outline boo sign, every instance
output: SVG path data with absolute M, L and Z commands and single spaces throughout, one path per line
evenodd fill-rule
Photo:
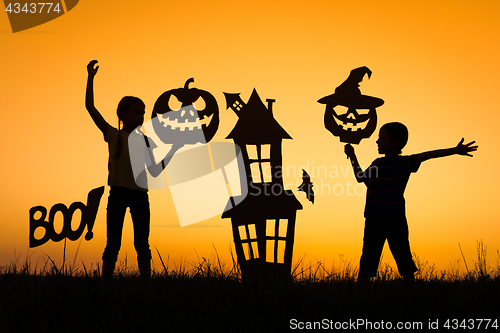
M 86 205 L 81 202 L 74 202 L 68 207 L 64 204 L 60 203 L 53 205 L 49 212 L 44 206 L 36 206 L 31 208 L 29 212 L 30 219 L 29 222 L 29 247 L 37 247 L 44 244 L 50 240 L 57 242 L 67 238 L 70 240 L 75 241 L 81 237 L 87 226 L 87 232 L 84 238 L 88 241 L 93 238 L 93 234 L 92 230 L 96 217 L 100 201 L 104 191 L 104 186 L 91 190 L 88 194 Z M 63 226 L 60 232 L 56 231 L 54 225 L 55 217 L 57 213 L 61 213 L 63 217 Z M 73 214 L 79 209 L 81 213 L 80 225 L 73 231 L 72 224 Z M 44 236 L 40 238 L 35 237 L 35 233 L 37 229 L 44 230 Z

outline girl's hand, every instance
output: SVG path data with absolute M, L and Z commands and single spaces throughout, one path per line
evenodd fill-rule
M 456 153 L 460 155 L 464 155 L 472 157 L 471 153 L 470 155 L 469 153 L 477 150 L 478 146 L 470 146 L 476 142 L 474 141 L 464 145 L 463 142 L 464 142 L 464 138 L 463 137 L 456 147 Z
M 174 151 L 177 151 L 178 150 L 184 146 L 184 143 L 180 142 L 176 142 L 172 145 L 171 149 Z
M 94 77 L 96 74 L 98 70 L 99 66 L 98 66 L 94 68 L 94 66 L 99 62 L 96 60 L 91 60 L 87 66 L 87 69 L 89 77 Z

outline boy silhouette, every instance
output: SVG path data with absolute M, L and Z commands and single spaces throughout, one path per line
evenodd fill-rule
M 412 292 L 414 288 L 414 273 L 418 270 L 412 258 L 408 236 L 408 226 L 405 213 L 405 206 L 404 191 L 411 172 L 416 172 L 422 162 L 430 159 L 458 154 L 472 157 L 471 152 L 477 150 L 478 146 L 472 146 L 476 141 L 463 145 L 464 139 L 459 142 L 457 146 L 452 148 L 435 150 L 407 156 L 403 156 L 401 151 L 408 141 L 408 131 L 405 125 L 397 122 L 384 124 L 380 129 L 379 137 L 376 142 L 378 146 L 378 152 L 384 156 L 373 161 L 371 165 L 364 172 L 360 167 L 353 147 L 348 143 L 343 150 L 351 161 L 357 182 L 365 182 L 367 189 L 366 203 L 364 212 L 365 220 L 362 255 L 361 255 L 358 279 L 358 288 L 363 290 L 372 277 L 376 276 L 380 258 L 386 238 L 396 263 L 400 274 L 403 278 L 408 291 Z

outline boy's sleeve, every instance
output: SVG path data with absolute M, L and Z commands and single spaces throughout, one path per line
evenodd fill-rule
M 416 155 L 410 155 L 408 159 L 407 166 L 407 171 L 410 172 L 417 172 L 420 166 L 421 162 L 418 161 L 418 156 Z
M 370 166 L 366 169 L 364 170 L 362 175 L 364 179 L 363 183 L 364 182 L 367 185 L 369 181 L 373 178 L 377 178 L 378 177 L 378 173 L 377 166 L 374 164 L 376 163 L 378 159 L 375 159 Z

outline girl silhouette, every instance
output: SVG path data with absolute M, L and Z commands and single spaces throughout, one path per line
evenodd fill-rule
M 134 246 L 137 253 L 138 265 L 141 279 L 146 286 L 149 282 L 151 277 L 151 253 L 149 245 L 150 219 L 150 210 L 147 189 L 146 173 L 144 172 L 135 178 L 132 168 L 128 145 L 128 138 L 131 133 L 138 133 L 144 137 L 147 147 L 144 156 L 149 154 L 148 171 L 155 177 L 160 174 L 177 150 L 182 147 L 182 144 L 174 144 L 166 157 L 160 164 L 156 164 L 152 158 L 147 139 L 139 128 L 144 123 L 145 105 L 141 99 L 131 96 L 126 96 L 121 99 L 117 107 L 118 128 L 112 127 L 102 116 L 94 105 L 93 81 L 99 67 L 96 60 L 92 60 L 87 66 L 88 76 L 86 91 L 86 108 L 94 122 L 104 136 L 109 148 L 108 175 L 108 183 L 110 189 L 107 207 L 107 241 L 102 257 L 103 262 L 102 269 L 102 281 L 104 288 L 108 285 L 112 278 L 121 244 L 123 226 L 126 209 L 129 208 L 133 223 L 134 235 Z

